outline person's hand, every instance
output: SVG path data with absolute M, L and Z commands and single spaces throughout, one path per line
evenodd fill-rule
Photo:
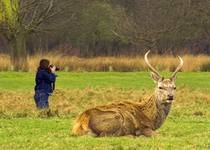
M 52 66 L 54 67 L 50 67 L 52 73 L 55 73 L 56 67 L 57 66 Z

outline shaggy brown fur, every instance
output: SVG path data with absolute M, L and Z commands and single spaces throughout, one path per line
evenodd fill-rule
M 150 136 L 155 133 L 152 131 L 159 128 L 164 121 L 167 115 L 164 110 L 165 106 L 157 102 L 153 95 L 148 101 L 139 102 L 128 102 L 116 103 L 102 106 L 98 106 L 94 108 L 89 109 L 82 113 L 78 118 L 73 128 L 73 133 L 76 135 L 80 135 L 89 134 L 97 136 L 115 136 L 132 135 L 137 136 L 141 135 Z

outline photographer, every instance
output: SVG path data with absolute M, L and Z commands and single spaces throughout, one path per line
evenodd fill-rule
M 54 87 L 54 86 L 56 79 L 55 71 L 57 70 L 55 65 L 48 65 L 50 64 L 49 60 L 45 59 L 41 59 L 43 60 L 40 60 L 39 66 L 37 70 L 36 77 L 35 81 L 36 81 L 35 89 L 35 93 L 34 98 L 36 105 L 37 108 L 41 109 L 48 108 L 49 106 L 48 100 L 49 96 L 53 93 Z

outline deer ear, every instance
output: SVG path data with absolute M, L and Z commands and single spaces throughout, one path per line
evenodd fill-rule
M 170 78 L 171 80 L 171 81 L 175 82 L 176 78 L 176 76 L 174 76 Z
M 159 81 L 160 79 L 160 77 L 154 73 L 152 71 L 151 74 L 152 78 L 155 83 Z

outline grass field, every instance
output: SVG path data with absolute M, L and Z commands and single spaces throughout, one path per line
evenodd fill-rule
M 116 101 L 140 101 L 143 96 L 150 95 L 153 91 L 154 85 L 148 72 L 119 73 L 117 72 L 102 73 L 98 72 L 71 73 L 59 72 L 56 85 L 57 89 L 49 101 L 53 112 L 51 116 L 40 115 L 40 112 L 34 108 L 33 95 L 34 77 L 34 73 L 0 72 L 0 149 L 74 149 L 83 150 L 90 149 L 107 150 L 111 149 L 122 150 L 127 149 L 131 150 L 146 149 L 179 149 L 189 150 L 196 149 L 210 149 L 210 73 L 179 73 L 177 79 L 177 91 L 176 98 L 169 116 L 161 128 L 157 130 L 157 135 L 151 138 L 139 137 L 135 138 L 127 137 L 115 137 L 96 138 L 88 136 L 76 137 L 71 134 L 72 125 L 74 120 L 79 113 L 86 109 L 100 104 L 104 104 Z M 164 75 L 168 76 L 170 74 L 165 71 Z
M 93 88 L 106 87 L 111 87 L 127 89 L 150 89 L 154 87 L 153 82 L 150 77 L 150 73 L 146 72 L 127 72 L 123 73 L 117 72 L 108 72 L 104 73 L 100 72 L 73 73 L 63 72 L 58 72 L 57 84 L 56 84 L 59 89 L 83 89 L 89 87 Z M 34 79 L 35 73 L 4 72 L 0 72 L 0 80 L 1 78 L 0 87 L 1 91 L 7 90 L 12 91 L 16 90 L 25 91 L 33 91 L 34 85 Z M 179 73 L 177 79 L 177 85 L 183 87 L 183 86 L 192 89 L 210 89 L 210 73 L 206 72 L 198 72 L 194 73 Z M 165 77 L 169 77 L 170 73 L 166 72 L 162 73 Z

